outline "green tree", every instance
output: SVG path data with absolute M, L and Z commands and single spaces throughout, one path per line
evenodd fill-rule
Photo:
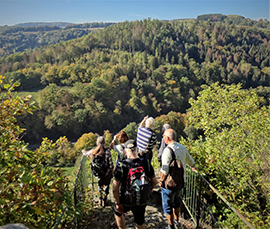
M 122 130 L 126 132 L 129 137 L 129 139 L 136 139 L 137 134 L 137 130 L 138 126 L 135 122 L 132 122 L 130 123 Z
M 216 83 L 208 87 L 201 92 L 197 100 L 190 99 L 191 106 L 190 121 L 190 125 L 194 125 L 196 129 L 203 129 L 205 137 L 205 141 L 199 140 L 202 144 L 194 144 L 189 150 L 201 161 L 200 170 L 208 176 L 211 183 L 237 207 L 245 215 L 251 220 L 255 227 L 266 228 L 269 226 L 270 214 L 270 183 L 268 177 L 270 174 L 270 159 L 269 155 L 270 145 L 270 109 L 261 105 L 262 103 L 261 98 L 253 91 L 242 90 L 240 85 L 226 85 L 220 86 Z M 225 224 L 230 225 L 229 219 Z
M 81 152 L 84 149 L 88 147 L 94 147 L 96 145 L 96 141 L 97 137 L 91 132 L 90 133 L 84 134 L 80 137 L 74 145 L 74 149 L 75 148 L 77 152 Z
M 105 130 L 104 132 L 105 140 L 105 146 L 109 146 L 112 141 L 112 135 L 109 130 Z

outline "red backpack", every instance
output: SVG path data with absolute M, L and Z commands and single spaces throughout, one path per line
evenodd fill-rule
M 146 204 L 150 197 L 151 191 L 151 186 L 149 178 L 147 177 L 144 169 L 143 166 L 136 162 L 135 164 L 131 164 L 130 168 L 129 169 L 127 177 L 126 186 L 125 198 L 128 202 L 128 204 L 133 205 L 141 205 Z

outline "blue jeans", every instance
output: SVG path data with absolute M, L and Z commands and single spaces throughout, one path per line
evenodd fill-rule
M 173 213 L 173 208 L 179 208 L 181 204 L 182 199 L 181 196 L 181 189 L 176 191 L 172 191 L 168 189 L 162 188 L 161 192 L 162 196 L 162 202 L 163 210 L 166 215 L 172 215 Z

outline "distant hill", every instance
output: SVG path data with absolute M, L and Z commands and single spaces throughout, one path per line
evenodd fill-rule
M 20 23 L 15 25 L 15 26 L 24 27 L 40 26 L 56 26 L 62 28 L 63 28 L 67 25 L 69 24 L 73 24 L 74 23 L 66 22 L 29 22 L 25 23 Z
M 53 22 L 49 23 L 45 22 L 30 22 L 28 23 L 21 23 L 14 26 L 0 26 L 0 57 L 5 56 L 11 54 L 15 52 L 20 52 L 53 44 L 60 43 L 61 41 L 65 41 L 81 37 L 99 29 L 102 29 L 116 23 L 110 23 L 96 22 L 90 23 L 76 24 L 65 22 Z
M 212 22 L 220 22 L 238 25 L 241 25 L 255 27 L 267 29 L 270 29 L 270 21 L 269 21 L 266 19 L 253 20 L 249 18 L 246 18 L 242 16 L 238 15 L 232 15 L 214 14 L 205 14 L 197 16 L 197 20 L 200 20 Z

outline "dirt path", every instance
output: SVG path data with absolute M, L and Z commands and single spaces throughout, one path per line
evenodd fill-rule
M 114 199 L 112 193 L 112 185 L 111 185 L 109 194 L 108 199 L 108 205 L 104 208 L 99 206 L 97 195 L 93 195 L 95 196 L 94 200 L 95 204 L 92 214 L 91 219 L 88 219 L 87 225 L 80 227 L 86 229 L 90 228 L 111 229 L 116 229 L 117 227 L 113 214 L 112 207 L 114 203 Z M 146 208 L 145 219 L 145 224 L 146 228 L 156 228 L 161 229 L 167 227 L 167 219 L 164 213 L 163 214 L 162 204 L 161 200 L 160 187 L 157 186 L 153 191 L 153 192 Z M 129 212 L 124 215 L 125 217 L 126 225 L 128 229 L 135 228 L 135 224 L 133 218 L 132 212 Z M 182 226 L 181 229 L 193 229 L 195 224 L 190 220 L 185 220 L 181 214 L 180 222 Z M 156 171 L 157 179 L 159 173 Z
M 86 229 L 117 229 L 117 225 L 116 225 L 112 209 L 114 202 L 112 195 L 110 191 L 108 205 L 105 207 L 100 207 L 97 197 L 95 197 L 95 205 L 91 213 L 91 217 L 89 219 L 85 219 L 81 227 L 79 228 Z M 145 219 L 145 228 L 154 228 L 161 229 L 167 227 L 167 219 L 163 212 L 159 187 L 155 188 L 146 208 Z M 126 223 L 127 229 L 134 229 L 135 225 L 133 217 L 132 212 L 129 212 L 124 215 Z M 184 218 L 180 218 L 180 222 L 182 226 L 181 229 L 194 229 L 194 223 L 190 220 L 185 220 Z

